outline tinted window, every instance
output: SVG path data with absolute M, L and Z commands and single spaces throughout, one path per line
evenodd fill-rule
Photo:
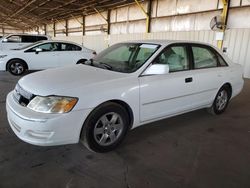
M 57 51 L 61 50 L 59 48 L 59 44 L 57 43 L 47 43 L 45 44 L 39 45 L 29 50 L 29 52 L 35 52 L 37 48 L 38 49 L 39 48 L 40 50 L 41 48 L 43 52 L 50 51 Z
M 37 36 L 36 39 L 37 37 L 37 41 L 46 40 L 48 40 L 48 38 L 44 36 Z
M 32 43 L 37 42 L 36 36 L 22 36 L 22 42 L 25 43 Z
M 22 41 L 21 36 L 15 35 L 13 35 L 7 38 L 8 41 L 6 42 L 13 43 L 20 43 Z
M 195 69 L 206 68 L 217 67 L 217 59 L 216 54 L 215 54 L 209 49 L 205 47 L 201 47 L 195 46 L 196 47 L 192 47 L 194 62 L 194 67 Z
M 76 45 L 72 44 L 62 43 L 61 46 L 61 50 L 64 51 L 81 51 L 82 49 L 82 48 Z
M 169 71 L 172 72 L 180 71 L 189 69 L 189 64 L 186 47 L 182 46 L 171 46 L 173 47 L 169 47 L 165 48 L 157 58 L 155 63 L 160 64 L 168 64 L 169 66 Z

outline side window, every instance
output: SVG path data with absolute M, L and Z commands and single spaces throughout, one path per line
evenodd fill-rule
M 36 36 L 22 36 L 22 42 L 25 43 L 32 43 L 36 42 Z
M 189 64 L 186 47 L 184 46 L 171 46 L 173 47 L 168 47 L 164 49 L 160 55 L 160 56 L 157 57 L 156 62 L 158 64 L 168 64 L 169 66 L 169 71 L 172 72 L 187 70 L 189 69 Z
M 220 66 L 224 67 L 222 66 L 228 66 L 224 59 L 220 56 L 222 55 L 217 54 L 219 55 L 217 55 Z
M 43 44 L 35 47 L 28 51 L 31 52 L 35 52 L 37 48 L 38 50 L 38 48 L 43 50 L 42 51 L 42 52 L 55 51 L 59 51 L 59 44 L 57 43 L 45 43 L 47 44 Z
M 61 50 L 64 51 L 81 51 L 82 50 L 81 47 L 77 46 L 78 45 L 70 44 L 62 43 L 61 46 Z
M 47 37 L 43 36 L 37 36 L 36 39 L 36 41 L 47 40 L 48 40 Z
M 150 48 L 150 45 L 141 45 L 139 51 L 137 55 L 136 60 L 135 62 L 138 63 L 144 63 L 152 54 L 155 50 L 155 48 Z
M 22 40 L 21 36 L 15 35 L 13 35 L 7 38 L 7 40 L 8 43 L 21 43 L 22 41 Z
M 217 59 L 216 54 L 215 54 L 209 49 L 205 47 L 203 47 L 193 46 L 192 48 L 194 60 L 194 68 L 197 69 L 204 68 L 208 68 L 217 67 Z

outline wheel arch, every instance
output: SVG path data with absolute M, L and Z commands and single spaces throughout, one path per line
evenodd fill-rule
M 13 58 L 9 60 L 8 61 L 6 64 L 6 71 L 8 71 L 8 65 L 11 61 L 16 60 L 22 61 L 25 65 L 26 70 L 30 69 L 29 68 L 28 65 L 26 61 L 20 58 Z
M 233 90 L 232 89 L 232 85 L 228 82 L 227 82 L 223 84 L 221 88 L 226 87 L 227 87 L 230 95 L 229 97 L 231 98 Z
M 84 121 L 80 131 L 79 137 L 80 137 L 84 128 L 84 125 L 87 120 L 91 115 L 93 112 L 99 108 L 101 108 L 104 104 L 109 103 L 115 103 L 121 105 L 127 112 L 129 116 L 129 129 L 131 129 L 133 125 L 134 121 L 134 114 L 132 108 L 124 101 L 117 99 L 111 99 L 113 100 L 108 100 L 104 102 L 103 102 L 95 107 L 91 111 L 87 116 Z

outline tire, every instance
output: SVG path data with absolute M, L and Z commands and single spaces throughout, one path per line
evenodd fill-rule
M 118 147 L 124 139 L 127 133 L 129 126 L 129 116 L 127 112 L 121 105 L 111 102 L 107 102 L 102 105 L 96 109 L 92 112 L 84 123 L 80 138 L 81 143 L 85 145 L 89 150 L 102 153 L 111 151 Z
M 208 107 L 208 112 L 214 115 L 218 115 L 223 113 L 225 111 L 227 107 L 231 96 L 230 95 L 230 90 L 227 86 L 223 86 L 218 92 L 214 100 L 213 104 L 209 109 Z
M 85 59 L 81 59 L 75 64 L 83 64 L 88 60 Z
M 25 63 L 21 60 L 17 59 L 12 59 L 14 60 L 10 60 L 7 65 L 7 69 L 12 75 L 19 76 L 23 74 L 26 70 L 27 68 L 25 67 L 27 67 Z

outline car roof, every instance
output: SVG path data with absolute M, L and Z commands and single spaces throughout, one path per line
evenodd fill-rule
M 125 41 L 120 43 L 124 43 L 147 43 L 152 44 L 167 45 L 175 43 L 187 43 L 198 44 L 210 46 L 212 45 L 207 43 L 194 41 L 180 40 L 133 40 L 131 41 Z
M 32 34 L 18 33 L 15 33 L 6 35 L 7 36 L 15 35 L 26 36 L 42 36 L 50 38 L 49 37 L 48 35 L 36 34 Z

